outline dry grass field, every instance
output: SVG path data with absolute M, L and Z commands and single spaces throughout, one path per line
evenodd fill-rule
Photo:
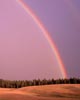
M 12 89 L 0 88 L 0 100 L 80 100 L 80 84 L 72 84 L 74 85 L 70 84 L 64 84 L 66 85 L 61 84 L 63 85 L 50 85 L 40 86 L 36 86 L 26 87 L 18 89 Z

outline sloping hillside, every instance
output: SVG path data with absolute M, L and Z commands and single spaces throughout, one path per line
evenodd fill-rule
M 68 84 L 70 85 L 64 84 L 66 85 L 52 85 L 40 86 L 36 86 L 26 87 L 18 89 L 2 89 L 1 87 L 0 92 L 0 100 L 68 100 L 66 99 L 71 100 L 80 100 L 80 84 L 74 84 L 76 85 Z

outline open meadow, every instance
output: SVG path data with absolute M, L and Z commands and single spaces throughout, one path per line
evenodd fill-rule
M 58 85 L 52 85 L 38 86 L 33 86 L 27 87 L 16 89 L 4 88 L 0 88 L 0 100 L 68 100 L 66 99 L 71 100 L 80 100 L 80 84 L 62 84 Z

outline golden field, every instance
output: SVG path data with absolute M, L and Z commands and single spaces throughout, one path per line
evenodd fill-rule
M 60 84 L 58 85 L 52 85 L 38 86 L 33 86 L 27 87 L 16 89 L 2 88 L 0 88 L 0 100 L 80 100 L 80 84 Z

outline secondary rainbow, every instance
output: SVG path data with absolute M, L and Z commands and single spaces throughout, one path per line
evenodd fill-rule
M 77 9 L 76 8 L 76 7 L 73 2 L 74 1 L 68 0 L 64 0 L 64 1 L 68 6 L 71 11 L 71 12 L 78 22 L 80 21 L 80 15 Z
M 54 42 L 53 41 L 50 36 L 48 32 L 44 27 L 42 23 L 39 19 L 34 13 L 28 6 L 28 5 L 23 2 L 23 0 L 16 0 L 18 4 L 20 4 L 21 7 L 31 16 L 34 21 L 38 26 L 41 30 L 44 35 L 44 36 L 47 40 L 52 50 L 55 55 L 58 62 L 59 66 L 60 69 L 62 74 L 62 78 L 66 78 L 67 76 L 65 68 L 63 64 L 60 56 Z

